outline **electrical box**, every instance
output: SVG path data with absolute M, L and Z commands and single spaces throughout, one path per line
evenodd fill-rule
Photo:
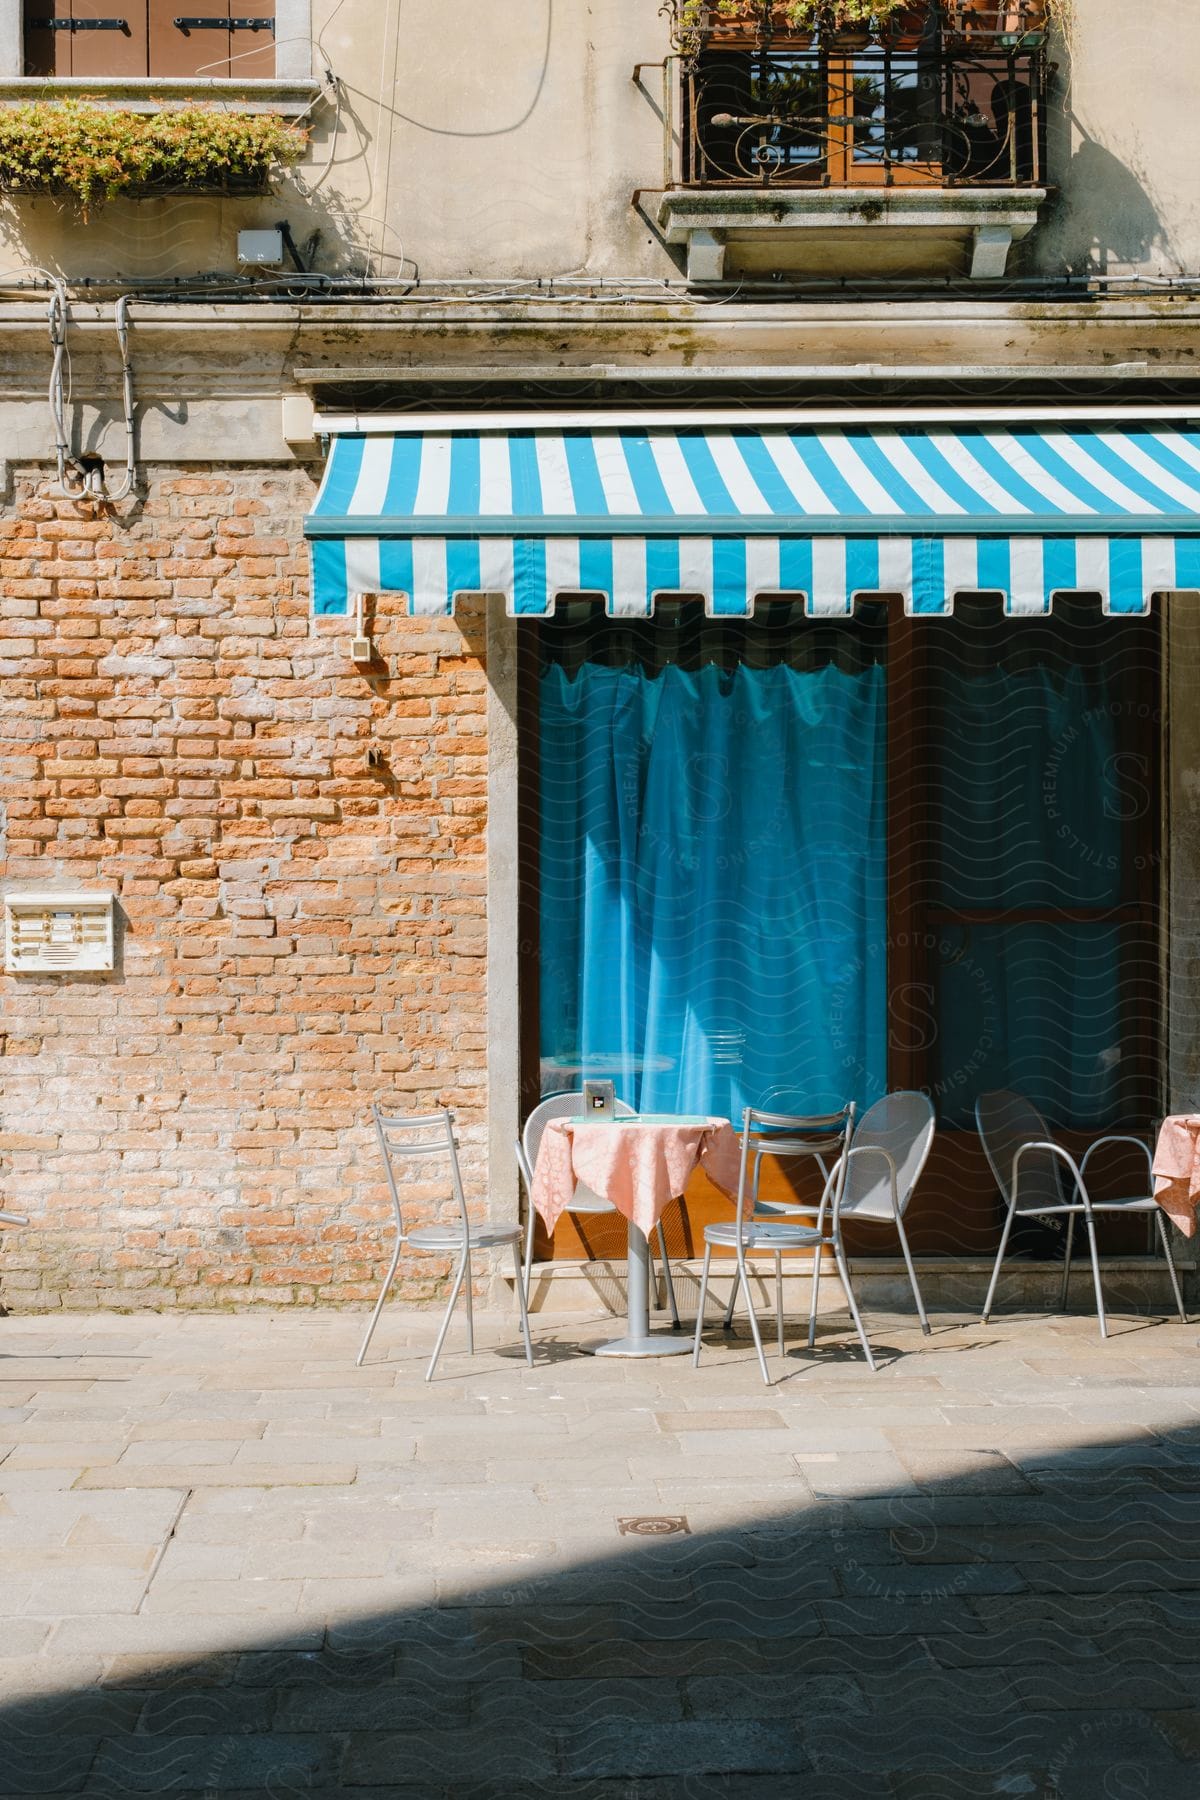
M 5 970 L 13 974 L 109 972 L 114 968 L 114 915 L 112 894 L 53 891 L 5 895 Z
M 267 267 L 281 267 L 284 260 L 284 244 L 281 229 L 246 229 L 238 232 L 237 245 L 238 260 L 240 264 Z
M 374 644 L 365 624 L 365 612 L 366 596 L 360 593 L 354 596 L 354 634 L 350 641 L 350 655 L 353 662 L 358 665 L 371 664 L 374 659 Z

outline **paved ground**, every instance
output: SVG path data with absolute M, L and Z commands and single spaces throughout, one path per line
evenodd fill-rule
M 1048 1800 L 1197 1800 L 1200 1783 L 1200 1328 L 1122 1316 L 1102 1346 L 1092 1318 L 1001 1317 L 989 1329 L 940 1317 L 928 1342 L 903 1319 L 870 1321 L 886 1365 L 873 1379 L 834 1320 L 811 1356 L 797 1345 L 767 1392 L 741 1338 L 703 1362 L 597 1363 L 577 1347 L 604 1334 L 595 1322 L 541 1327 L 534 1371 L 503 1349 L 448 1357 L 432 1389 L 420 1377 L 430 1318 L 390 1315 L 366 1370 L 354 1370 L 358 1315 L 0 1320 L 0 1581 L 7 1623 L 0 1635 L 0 1793 L 204 1796 L 578 1797 L 947 1800 L 993 1794 Z M 686 1518 L 686 1536 L 622 1535 L 622 1519 Z M 508 1321 L 490 1319 L 482 1335 L 500 1345 Z

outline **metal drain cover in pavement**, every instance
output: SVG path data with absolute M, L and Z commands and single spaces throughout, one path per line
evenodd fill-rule
M 651 1537 L 691 1534 L 686 1516 L 644 1515 L 618 1518 L 617 1522 L 619 1534 Z

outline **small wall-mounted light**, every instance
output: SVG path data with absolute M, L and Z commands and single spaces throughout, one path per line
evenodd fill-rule
M 364 619 L 365 595 L 360 593 L 355 596 L 355 632 L 350 643 L 350 659 L 357 664 L 368 664 L 372 662 L 375 654 L 373 641 L 366 629 Z

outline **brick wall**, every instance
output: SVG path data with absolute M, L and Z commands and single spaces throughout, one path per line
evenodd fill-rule
M 12 502 L 0 507 L 3 711 L 4 888 L 66 884 L 112 891 L 119 900 L 117 971 L 113 976 L 0 978 L 1 1205 L 33 1214 L 34 1228 L 0 1236 L 0 1301 L 9 1308 L 309 1303 L 373 1297 L 390 1249 L 387 1201 L 366 1119 L 377 1094 L 412 1109 L 444 1099 L 460 1111 L 469 1190 L 482 1197 L 485 1090 L 486 689 L 483 606 L 448 621 L 410 620 L 382 601 L 375 622 L 378 663 L 362 673 L 348 661 L 346 630 L 312 623 L 301 521 L 313 491 L 306 473 L 225 469 L 209 474 L 156 470 L 142 502 L 108 510 L 52 498 L 44 472 L 17 475 Z M 429 1259 L 413 1259 L 399 1290 L 419 1298 L 441 1277 Z M 420 1187 L 417 1206 L 437 1206 L 440 1189 Z

